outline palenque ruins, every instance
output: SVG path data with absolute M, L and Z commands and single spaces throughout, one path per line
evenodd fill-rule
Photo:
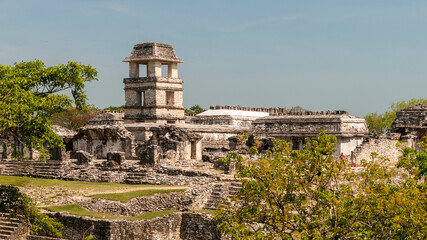
M 400 153 L 396 145 L 399 140 L 413 149 L 427 132 L 427 105 L 420 105 L 399 111 L 390 131 L 385 136 L 369 132 L 364 119 L 352 115 L 342 110 L 315 112 L 296 107 L 290 109 L 274 107 L 269 108 L 230 106 L 211 106 L 209 110 L 197 115 L 184 114 L 184 102 L 183 79 L 179 78 L 178 67 L 183 60 L 178 58 L 172 46 L 160 43 L 146 42 L 134 46 L 130 54 L 123 62 L 129 63 L 129 76 L 123 79 L 125 95 L 125 111 L 105 111 L 92 119 L 76 132 L 57 126 L 52 127 L 64 140 L 65 148 L 50 149 L 51 157 L 45 162 L 38 160 L 38 153 L 17 144 L 15 147 L 24 151 L 27 159 L 20 161 L 11 160 L 11 150 L 5 138 L 0 144 L 0 174 L 5 175 L 68 180 L 144 184 L 189 185 L 193 187 L 183 193 L 166 194 L 139 198 L 127 204 L 104 200 L 77 202 L 85 208 L 91 210 L 129 216 L 133 216 L 143 212 L 170 209 L 183 211 L 164 217 L 134 222 L 101 220 L 78 217 L 58 213 L 54 215 L 63 222 L 66 228 L 63 237 L 72 239 L 75 234 L 94 223 L 98 228 L 94 234 L 100 239 L 221 239 L 210 216 L 191 211 L 201 209 L 215 209 L 216 202 L 233 194 L 239 189 L 239 183 L 233 179 L 233 168 L 220 163 L 219 159 L 232 152 L 247 154 L 252 140 L 259 139 L 261 152 L 270 148 L 274 139 L 284 139 L 292 143 L 294 149 L 302 149 L 305 138 L 315 138 L 321 130 L 338 138 L 337 155 L 343 153 L 357 167 L 362 159 L 370 160 L 372 151 L 390 159 L 390 165 L 395 164 Z M 238 136 L 246 133 L 250 136 L 247 145 L 238 145 Z M 162 66 L 167 66 L 167 74 L 162 76 Z

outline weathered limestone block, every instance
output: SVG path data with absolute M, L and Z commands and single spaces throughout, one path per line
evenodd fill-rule
M 84 151 L 77 151 L 75 155 L 77 159 L 79 164 L 86 164 L 93 161 L 94 157 L 95 156 L 91 155 L 88 153 Z

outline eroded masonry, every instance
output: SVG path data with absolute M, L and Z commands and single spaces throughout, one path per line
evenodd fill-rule
M 184 114 L 183 97 L 183 79 L 179 78 L 178 69 L 183 60 L 177 57 L 172 45 L 150 42 L 145 42 L 134 46 L 129 56 L 122 61 L 129 63 L 129 76 L 124 78 L 125 104 L 124 111 L 106 111 L 95 117 L 76 132 L 56 126 L 52 127 L 64 140 L 66 147 L 50 149 L 51 153 L 50 159 L 45 162 L 37 161 L 37 153 L 16 143 L 15 147 L 25 151 L 26 161 L 14 161 L 10 159 L 11 148 L 5 138 L 0 144 L 0 174 L 71 180 L 146 184 L 189 185 L 195 187 L 183 194 L 171 195 L 160 201 L 173 209 L 181 210 L 214 209 L 216 202 L 233 194 L 238 190 L 240 184 L 233 179 L 233 168 L 218 161 L 232 151 L 247 154 L 255 139 L 259 140 L 258 148 L 260 152 L 271 149 L 274 138 L 284 139 L 292 143 L 293 149 L 303 149 L 304 138 L 315 138 L 321 130 L 338 138 L 337 155 L 343 153 L 357 167 L 362 159 L 370 160 L 372 151 L 390 159 L 390 164 L 395 164 L 400 153 L 396 143 L 401 140 L 407 146 L 415 148 L 417 143 L 427 134 L 427 106 L 421 105 L 406 109 L 399 112 L 390 132 L 380 136 L 369 132 L 364 119 L 352 115 L 343 110 L 315 112 L 296 107 L 292 108 L 261 108 L 234 106 L 211 106 L 209 110 L 195 116 Z M 124 223 L 99 221 L 109 231 L 99 231 L 98 239 L 156 239 L 159 235 L 164 239 L 221 239 L 210 218 L 196 214 L 179 213 L 154 222 Z M 104 202 L 78 202 L 86 208 L 105 212 L 135 214 L 132 209 L 146 209 L 140 211 L 153 211 L 161 207 L 157 198 L 136 201 L 135 206 Z M 94 220 L 81 220 L 78 225 L 68 216 L 56 216 L 63 221 L 70 233 L 82 230 Z M 249 137 L 245 144 L 239 144 L 239 138 L 243 133 Z M 155 227 L 159 221 L 169 226 L 163 230 Z M 148 228 L 148 235 L 143 231 L 135 231 L 137 227 Z M 195 220 L 200 222 L 198 229 L 194 229 Z

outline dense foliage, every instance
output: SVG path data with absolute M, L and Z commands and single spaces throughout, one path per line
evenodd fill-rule
M 395 102 L 391 105 L 389 110 L 381 114 L 377 113 L 370 113 L 365 116 L 365 119 L 369 129 L 371 130 L 375 130 L 378 134 L 384 133 L 388 130 L 395 119 L 396 117 L 396 112 L 397 112 L 403 109 L 414 106 L 418 104 L 427 104 L 427 99 L 420 98 L 418 99 L 413 98 L 413 99 L 407 101 L 403 100 L 398 102 Z
M 273 150 L 251 157 L 256 160 L 248 160 L 236 154 L 228 155 L 231 162 L 235 162 L 238 171 L 235 177 L 242 182 L 242 188 L 238 194 L 220 204 L 215 218 L 220 230 L 234 239 L 399 239 L 425 239 L 427 235 L 427 196 L 425 184 L 406 175 L 398 180 L 396 168 L 382 167 L 383 159 L 374 157 L 372 162 L 364 162 L 360 172 L 353 170 L 347 160 L 334 156 L 336 143 L 336 138 L 321 132 L 316 140 L 307 139 L 303 150 L 290 150 L 290 143 L 283 140 L 275 140 Z M 256 153 L 256 149 L 252 148 L 252 152 Z
M 97 71 L 89 65 L 82 65 L 74 62 L 70 62 L 51 67 L 46 67 L 42 61 L 36 60 L 36 61 L 16 63 L 12 66 L 0 65 L 0 136 L 4 138 L 13 138 L 15 143 L 19 143 L 33 149 L 39 150 L 42 156 L 47 154 L 45 143 L 48 147 L 62 145 L 62 141 L 50 128 L 50 120 L 53 115 L 61 112 L 74 104 L 79 109 L 84 109 L 86 105 L 86 95 L 84 89 L 85 83 L 89 81 L 96 80 Z M 22 152 L 18 150 L 13 153 L 16 158 L 22 156 Z M 72 98 L 64 94 L 63 90 L 71 90 Z
M 30 198 L 24 194 L 21 193 L 18 188 L 11 185 L 7 186 L 3 185 L 0 185 L 0 213 L 6 213 L 13 218 L 17 218 L 22 221 L 29 226 L 31 234 L 38 235 L 46 235 L 54 237 L 62 237 L 59 229 L 62 229 L 62 224 L 55 219 L 48 216 L 42 213 L 40 213 Z
M 420 150 L 419 151 L 414 149 L 409 148 L 405 148 L 402 155 L 397 165 L 397 167 L 405 168 L 416 180 L 421 180 L 426 182 L 427 168 L 427 136 L 424 137 L 424 141 L 419 143 L 418 146 Z

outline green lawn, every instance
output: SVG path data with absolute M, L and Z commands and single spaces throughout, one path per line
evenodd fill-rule
M 119 201 L 123 203 L 129 202 L 132 199 L 137 197 L 146 196 L 150 196 L 159 193 L 183 192 L 187 189 L 148 189 L 146 190 L 142 190 L 134 191 L 119 193 L 114 193 L 100 194 L 90 195 L 89 197 L 95 198 L 99 198 L 116 201 Z
M 158 185 L 138 185 L 124 184 L 104 182 L 95 182 L 73 181 L 58 180 L 24 177 L 8 176 L 4 176 L 0 175 L 0 184 L 7 185 L 13 185 L 19 187 L 29 188 L 44 187 L 52 187 L 66 189 L 72 191 L 79 191 L 83 190 L 87 192 L 97 193 L 108 192 L 122 192 L 127 190 L 130 191 L 141 189 L 148 189 L 173 188 L 177 188 L 176 186 Z M 185 189 L 185 186 L 180 186 L 179 189 Z
M 72 204 L 70 205 L 53 206 L 43 207 L 46 209 L 53 212 L 67 212 L 72 215 L 93 217 L 100 219 L 123 219 L 131 221 L 141 220 L 145 219 L 149 219 L 166 215 L 171 214 L 178 211 L 173 210 L 169 210 L 154 212 L 149 212 L 141 214 L 137 216 L 119 216 L 111 214 L 91 211 L 89 211 L 83 208 L 76 204 Z

